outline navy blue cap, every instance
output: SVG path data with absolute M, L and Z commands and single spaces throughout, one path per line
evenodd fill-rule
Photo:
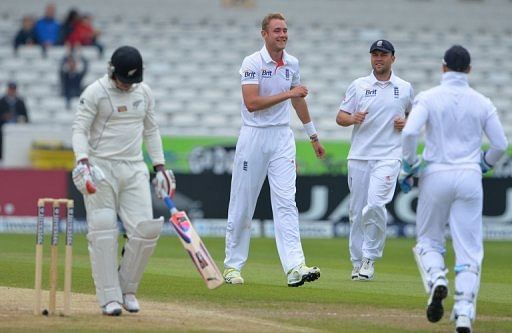
M 371 53 L 376 50 L 383 51 L 381 52 L 391 53 L 394 55 L 395 50 L 391 42 L 390 42 L 386 40 L 377 40 L 371 45 L 370 52 Z
M 16 89 L 17 87 L 16 83 L 14 81 L 10 81 L 9 83 L 8 81 L 8 88 L 12 89 Z
M 466 49 L 460 45 L 454 45 L 445 52 L 443 60 L 443 64 L 447 66 L 451 70 L 459 72 L 465 72 L 469 68 L 471 61 L 471 57 L 467 49 Z

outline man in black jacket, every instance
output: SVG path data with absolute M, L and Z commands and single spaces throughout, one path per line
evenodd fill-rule
M 2 140 L 3 136 L 2 132 L 2 128 L 5 123 L 15 123 L 28 122 L 28 116 L 26 107 L 24 102 L 22 98 L 18 96 L 17 91 L 17 87 L 15 82 L 9 82 L 7 86 L 7 94 L 0 99 L 0 161 L 2 158 Z

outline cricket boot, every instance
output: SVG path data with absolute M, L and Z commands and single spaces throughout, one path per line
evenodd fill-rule
M 243 284 L 244 280 L 241 275 L 240 271 L 237 270 L 233 268 L 227 268 L 226 270 L 225 268 L 223 275 L 224 279 L 227 284 Z
M 140 306 L 138 301 L 133 293 L 128 293 L 123 295 L 123 305 L 122 305 L 125 310 L 131 313 L 135 313 L 139 311 L 140 310 Z
M 351 274 L 351 278 L 354 282 L 355 281 L 359 280 L 359 276 L 360 268 L 362 267 L 358 266 L 354 266 L 352 271 Z
M 468 316 L 460 315 L 459 315 L 456 320 L 455 327 L 456 325 L 456 333 L 470 333 L 472 332 L 471 327 L 471 321 L 469 317 Z
M 111 316 L 120 316 L 122 312 L 122 308 L 120 304 L 118 302 L 114 301 L 108 303 L 102 307 L 102 312 L 104 315 Z
M 439 321 L 443 317 L 444 311 L 442 301 L 447 297 L 448 293 L 447 280 L 443 277 L 439 277 L 434 283 L 431 290 L 431 294 L 429 298 L 426 313 L 428 321 L 435 323 Z
M 320 276 L 320 269 L 317 267 L 308 267 L 304 264 L 300 264 L 288 272 L 287 277 L 289 287 L 297 287 L 302 285 L 306 282 L 311 282 L 317 280 Z
M 362 264 L 358 275 L 359 275 L 358 280 L 365 281 L 373 280 L 374 276 L 374 261 L 370 259 L 366 258 L 363 258 Z

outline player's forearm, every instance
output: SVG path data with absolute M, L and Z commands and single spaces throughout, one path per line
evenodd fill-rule
M 300 97 L 294 97 L 296 98 L 291 98 L 291 103 L 295 110 L 298 117 L 302 123 L 302 124 L 306 124 L 311 122 L 311 118 L 309 112 L 307 104 L 304 98 Z
M 416 134 L 409 131 L 403 131 L 402 134 L 402 145 L 403 157 L 406 162 L 410 164 L 414 164 L 416 162 L 417 156 L 416 149 L 417 151 L 417 145 L 418 137 Z
M 344 111 L 340 110 L 336 118 L 336 123 L 341 126 L 346 127 L 356 124 L 352 115 Z
M 160 135 L 158 131 L 150 135 L 144 135 L 144 142 L 149 156 L 151 160 L 153 165 L 165 164 L 165 159 L 163 153 L 163 147 Z
M 88 141 L 91 124 L 91 120 L 89 114 L 82 112 L 78 112 L 74 122 L 72 126 L 72 145 L 76 160 L 77 161 L 88 157 L 89 151 L 89 143 Z
M 253 96 L 248 98 L 244 98 L 244 102 L 249 112 L 260 111 L 266 109 L 289 99 L 291 95 L 289 91 L 287 91 L 276 95 L 268 96 Z
M 89 149 L 87 136 L 82 132 L 81 131 L 73 130 L 72 141 L 72 145 L 75 156 L 75 160 L 78 161 L 88 157 L 88 149 Z
M 505 134 L 502 126 L 496 114 L 495 116 L 488 120 L 487 124 L 484 130 L 490 142 L 490 147 L 486 154 L 486 160 L 489 164 L 494 165 L 502 156 L 505 152 L 508 146 L 508 141 Z

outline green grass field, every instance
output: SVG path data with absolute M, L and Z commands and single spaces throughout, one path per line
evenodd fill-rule
M 154 332 L 175 331 L 256 331 L 255 320 L 270 327 L 269 331 L 382 332 L 453 332 L 453 324 L 448 320 L 452 305 L 453 277 L 453 257 L 450 248 L 447 264 L 450 269 L 450 294 L 445 304 L 445 316 L 438 324 L 427 323 L 424 312 L 427 299 L 411 251 L 413 239 L 388 239 L 383 260 L 376 264 L 376 280 L 369 282 L 353 282 L 349 277 L 351 268 L 346 239 L 303 239 L 303 246 L 308 264 L 320 266 L 322 274 L 320 280 L 297 288 L 287 288 L 273 239 L 252 239 L 249 261 L 242 273 L 246 282 L 243 286 L 226 285 L 211 291 L 206 288 L 176 237 L 162 237 L 146 271 L 138 295 L 141 300 L 165 304 L 170 302 L 191 311 L 202 311 L 224 319 L 212 326 L 196 326 L 193 321 L 170 322 L 163 325 L 151 324 L 151 320 L 142 328 L 136 326 L 136 321 L 144 321 L 145 308 L 137 315 L 124 315 L 119 318 L 108 318 L 100 315 L 99 309 L 94 309 L 94 314 L 83 315 L 76 309 L 70 318 L 51 317 L 37 323 L 37 332 L 59 332 L 150 331 Z M 482 280 L 478 302 L 478 316 L 474 326 L 474 332 L 512 332 L 512 269 L 509 263 L 512 250 L 512 242 L 486 242 Z M 34 268 L 34 235 L 0 234 L 0 286 L 15 288 L 33 288 Z M 94 294 L 85 235 L 76 235 L 74 247 L 73 280 L 73 293 Z M 21 332 L 17 322 L 37 319 L 26 309 L 10 309 L 8 304 L 3 304 L 2 308 L 12 320 L 0 320 L 0 332 Z M 208 238 L 204 241 L 220 267 L 223 256 L 224 239 Z M 45 288 L 47 288 L 46 274 L 49 260 L 49 250 L 45 244 Z M 88 325 L 93 320 L 96 325 Z

